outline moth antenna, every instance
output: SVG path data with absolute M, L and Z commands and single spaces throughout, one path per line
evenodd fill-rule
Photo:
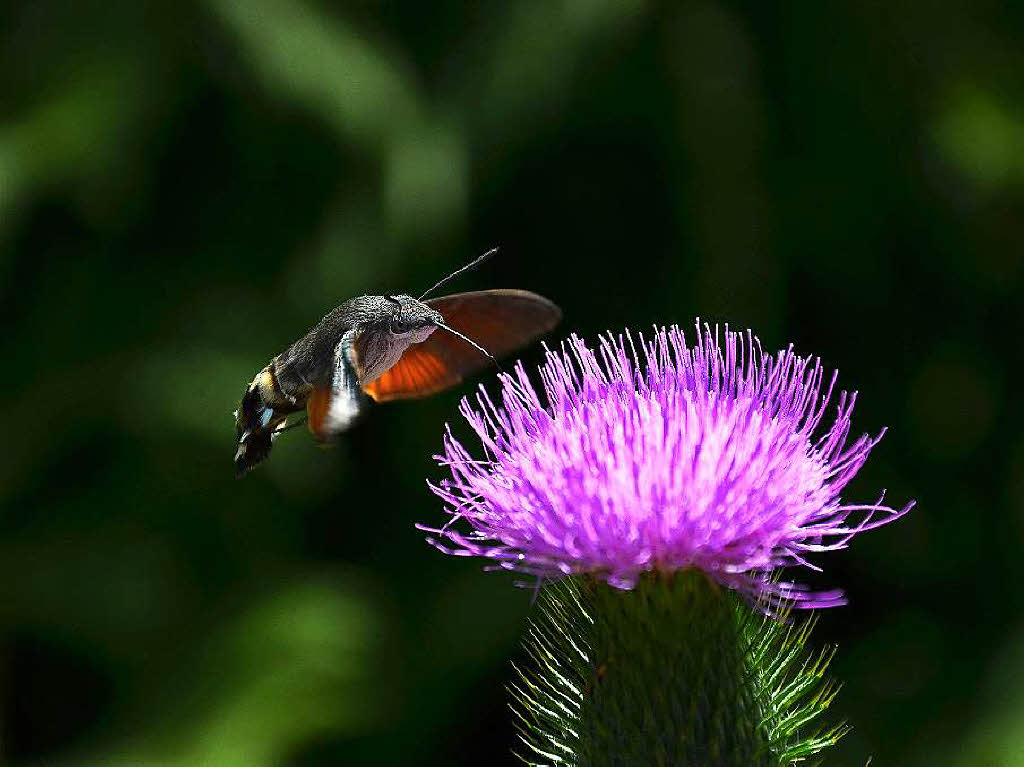
M 499 371 L 503 370 L 495 357 L 487 350 L 469 337 L 442 323 L 436 323 L 438 327 L 452 334 L 468 343 L 492 361 Z
M 417 300 L 422 300 L 438 288 L 450 281 L 461 274 L 478 266 L 498 252 L 499 248 L 494 247 L 472 261 L 442 279 L 436 283 L 421 295 Z

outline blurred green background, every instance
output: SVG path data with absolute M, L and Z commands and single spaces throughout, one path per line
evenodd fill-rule
M 920 502 L 905 520 L 856 540 L 851 550 L 817 559 L 827 571 L 814 582 L 847 588 L 851 606 L 825 613 L 815 639 L 841 645 L 832 671 L 845 685 L 835 707 L 855 728 L 827 764 L 1024 765 L 1024 436 L 1019 374 L 1024 353 L 1024 4 L 957 0 L 921 3 L 648 2 L 644 0 L 528 0 L 524 2 L 241 0 L 171 3 L 20 0 L 0 9 L 0 307 L 6 435 L 0 463 L 0 670 L 3 759 L 9 764 L 506 764 L 514 735 L 503 689 L 531 601 L 508 577 L 434 552 L 412 525 L 443 518 L 424 480 L 441 476 L 431 459 L 466 387 L 426 401 L 380 406 L 333 451 L 321 451 L 299 430 L 278 441 L 272 461 L 240 483 L 232 478 L 233 409 L 253 374 L 336 303 L 357 293 L 416 292 L 494 244 L 503 254 L 454 288 L 524 287 L 553 297 L 566 311 L 560 334 L 706 319 L 754 329 L 768 347 L 818 353 L 859 396 L 857 430 L 891 429 L 849 491 L 848 498 Z

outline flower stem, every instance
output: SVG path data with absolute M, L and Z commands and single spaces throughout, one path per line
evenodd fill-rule
M 818 663 L 800 665 L 808 630 L 794 633 L 772 619 L 763 620 L 753 609 L 696 570 L 670 575 L 648 574 L 630 591 L 618 590 L 596 579 L 569 579 L 548 585 L 541 594 L 541 615 L 533 624 L 525 646 L 532 662 L 513 689 L 529 764 L 614 765 L 787 765 L 795 753 L 805 756 L 827 746 L 843 734 L 838 728 L 796 742 L 784 722 L 799 720 L 803 726 L 827 705 L 835 691 L 819 684 L 828 657 L 821 656 Z M 813 694 L 812 706 L 799 699 Z

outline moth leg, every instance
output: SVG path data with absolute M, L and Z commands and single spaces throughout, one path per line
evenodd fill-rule
M 275 429 L 275 433 L 279 434 L 301 426 L 305 424 L 307 420 L 305 417 L 292 423 L 287 423 L 287 419 L 282 420 L 279 425 Z

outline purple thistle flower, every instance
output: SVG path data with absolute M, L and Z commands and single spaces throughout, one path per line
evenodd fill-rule
M 476 460 L 448 429 L 439 461 L 452 475 L 430 489 L 445 501 L 450 520 L 429 541 L 447 554 L 491 559 L 495 567 L 544 577 L 588 573 L 620 588 L 632 588 L 641 572 L 696 568 L 750 598 L 805 607 L 826 607 L 844 603 L 841 591 L 812 592 L 797 584 L 777 581 L 771 572 L 788 565 L 810 565 L 805 554 L 844 548 L 855 534 L 895 520 L 914 505 L 898 511 L 881 504 L 847 504 L 838 497 L 882 436 L 863 435 L 847 445 L 856 394 L 840 393 L 834 421 L 824 434 L 814 436 L 832 395 L 836 374 L 822 395 L 825 374 L 819 359 L 797 357 L 791 347 L 771 357 L 763 352 L 756 336 L 702 327 L 697 323 L 697 344 L 690 348 L 679 328 L 655 329 L 654 340 L 602 337 L 598 355 L 574 334 L 558 352 L 549 350 L 540 373 L 547 402 L 543 404 L 520 362 L 512 375 L 503 374 L 500 407 L 481 386 L 476 409 L 464 398 L 459 408 L 483 444 L 486 460 Z

